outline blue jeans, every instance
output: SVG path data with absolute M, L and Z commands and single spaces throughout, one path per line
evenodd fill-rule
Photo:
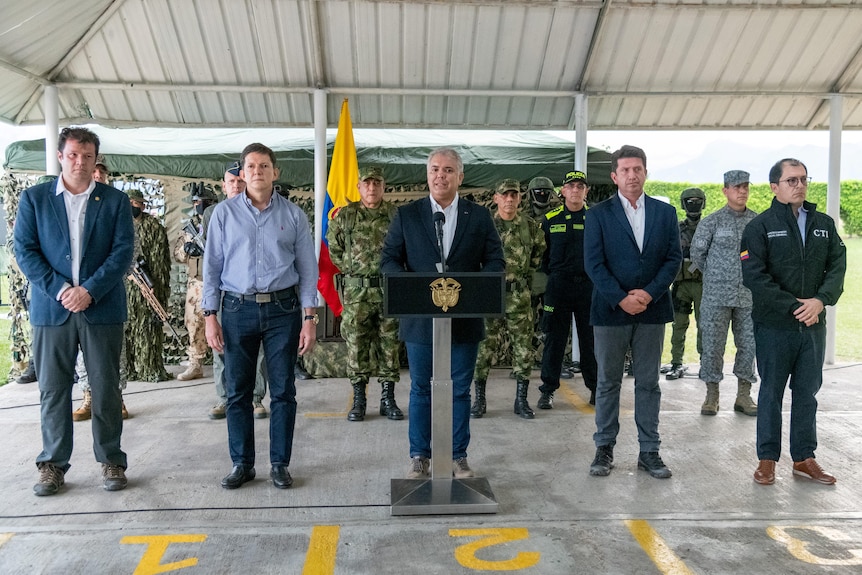
M 256 365 L 261 342 L 263 346 L 270 387 L 270 465 L 289 465 L 290 461 L 297 408 L 294 368 L 296 362 L 301 324 L 301 309 L 296 295 L 292 294 L 274 302 L 257 304 L 253 301 L 244 301 L 226 294 L 223 299 L 221 316 L 224 341 L 225 381 L 227 396 L 226 412 L 231 460 L 234 465 L 252 466 L 255 462 L 254 424 L 252 404 L 256 377 Z
M 822 383 L 822 368 L 825 356 L 825 329 L 796 331 L 779 330 L 755 324 L 754 329 L 757 365 L 761 380 L 758 402 L 757 427 L 757 454 L 759 459 L 779 460 L 781 449 L 782 405 L 785 388 L 789 378 L 791 393 L 790 437 L 790 451 L 793 461 L 798 462 L 813 456 L 817 446 L 816 425 L 817 395 Z
M 431 382 L 433 367 L 433 345 L 405 342 L 408 356 L 411 385 L 409 408 L 409 429 L 410 457 L 422 456 L 428 458 L 432 457 L 431 446 Z M 478 343 L 451 344 L 451 369 L 453 400 L 452 457 L 456 459 L 467 456 L 467 450 L 470 440 L 470 391 L 478 350 Z
M 615 445 L 619 429 L 619 401 L 626 351 L 631 347 L 633 369 L 635 381 L 635 415 L 640 451 L 645 452 L 659 451 L 660 439 L 658 432 L 661 390 L 658 382 L 665 328 L 665 324 L 631 324 L 622 326 L 594 326 L 595 349 L 598 366 L 598 375 L 595 418 L 597 430 L 593 437 L 596 446 Z

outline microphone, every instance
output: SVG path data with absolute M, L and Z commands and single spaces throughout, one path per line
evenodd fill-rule
M 440 272 L 446 272 L 446 267 L 444 251 L 444 237 L 443 226 L 445 222 L 445 216 L 443 212 L 435 212 L 433 215 L 433 220 L 436 231 L 439 252 L 441 265 Z

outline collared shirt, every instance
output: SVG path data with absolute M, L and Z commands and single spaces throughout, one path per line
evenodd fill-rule
M 454 199 L 447 208 L 442 208 L 434 199 L 433 197 L 429 196 L 432 210 L 432 217 L 434 212 L 441 212 L 445 215 L 445 220 L 443 224 L 443 237 L 444 255 L 447 259 L 454 237 L 455 230 L 457 226 L 458 212 L 457 208 L 459 199 L 457 191 Z
M 56 180 L 56 195 L 63 195 L 70 237 L 70 244 L 72 264 L 72 286 L 66 283 L 57 295 L 55 299 L 60 300 L 60 295 L 69 287 L 80 285 L 80 270 L 83 234 L 87 206 L 91 193 L 95 188 L 95 180 L 91 180 L 87 189 L 82 193 L 74 194 L 66 188 L 61 174 Z
M 308 219 L 299 207 L 277 193 L 273 193 L 269 203 L 262 211 L 254 207 L 247 195 L 243 193 L 216 205 L 209 223 L 204 258 L 204 290 L 201 308 L 207 310 L 219 310 L 221 292 L 230 291 L 243 294 L 270 293 L 296 286 L 301 306 L 307 308 L 317 307 L 317 288 L 318 268 Z
M 641 252 L 643 251 L 643 246 L 645 223 L 644 193 L 641 193 L 636 202 L 636 206 L 634 208 L 628 199 L 618 192 L 618 197 L 621 202 L 627 218 L 631 226 L 638 247 Z
M 806 234 L 805 230 L 807 221 L 808 212 L 803 206 L 799 206 L 797 218 L 797 223 L 800 233 L 803 246 L 805 246 Z

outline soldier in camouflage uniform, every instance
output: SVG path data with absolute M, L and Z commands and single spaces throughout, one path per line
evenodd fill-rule
M 539 389 L 541 396 L 537 404 L 540 409 L 553 409 L 553 393 L 559 388 L 563 357 L 574 314 L 579 346 L 581 370 L 585 385 L 590 391 L 590 404 L 594 405 L 597 380 L 597 366 L 594 351 L 594 338 L 590 318 L 593 285 L 584 268 L 584 229 L 587 210 L 585 202 L 589 189 L 585 173 L 581 171 L 573 171 L 566 174 L 561 190 L 565 200 L 563 205 L 547 213 L 541 223 L 547 246 L 541 265 L 548 275 L 548 281 L 543 312 L 543 330 L 546 335 L 545 347 L 542 360 L 542 385 Z
M 756 352 L 752 317 L 752 293 L 743 284 L 742 269 L 740 259 L 740 244 L 745 227 L 757 214 L 746 207 L 749 194 L 749 173 L 734 169 L 724 174 L 724 193 L 727 199 L 727 205 L 703 219 L 694 235 L 691 250 L 691 259 L 703 274 L 703 297 L 701 307 L 701 323 L 703 338 L 703 350 L 699 377 L 707 384 L 707 395 L 701 409 L 702 415 L 715 415 L 719 408 L 719 383 L 723 378 L 724 356 L 729 324 L 731 325 L 737 350 L 733 370 L 739 382 L 734 410 L 753 416 L 757 415 L 757 406 L 750 397 L 751 384 L 756 381 L 754 366 Z
M 203 377 L 202 363 L 206 356 L 209 348 L 205 334 L 205 323 L 200 306 L 203 286 L 202 277 L 203 256 L 202 219 L 205 209 L 219 201 L 214 192 L 202 185 L 194 187 L 191 199 L 195 212 L 189 222 L 197 231 L 197 239 L 184 229 L 180 231 L 173 248 L 173 256 L 176 261 L 187 266 L 187 292 L 185 300 L 184 321 L 189 336 L 188 359 L 188 366 L 185 371 L 177 375 L 176 380 L 185 381 Z
M 342 275 L 342 296 L 343 308 L 341 330 L 347 343 L 349 376 L 353 391 L 353 405 L 348 414 L 348 421 L 364 421 L 366 407 L 366 387 L 371 375 L 371 348 L 376 347 L 379 378 L 382 387 L 379 414 L 393 420 L 401 420 L 405 416 L 395 402 L 394 385 L 400 380 L 398 326 L 397 319 L 383 317 L 383 296 L 380 262 L 383 241 L 396 210 L 393 204 L 383 200 L 384 180 L 382 169 L 375 166 L 361 168 L 359 185 L 360 199 L 339 209 L 330 223 L 326 234 L 331 259 Z
M 127 279 L 126 284 L 129 317 L 125 327 L 125 355 L 128 379 L 135 381 L 165 381 L 171 379 L 164 367 L 164 333 L 162 324 L 148 304 L 137 285 Z M 146 204 L 142 193 L 138 190 L 128 190 L 128 194 L 132 207 L 136 240 L 140 240 L 140 255 L 146 263 L 145 268 L 153 283 L 153 292 L 160 303 L 165 307 L 169 296 L 170 270 L 170 248 L 165 228 L 157 219 L 144 211 Z
M 506 265 L 506 298 L 504 318 L 486 320 L 486 337 L 480 344 L 474 374 L 475 399 L 470 411 L 471 417 L 480 418 L 486 413 L 485 389 L 493 353 L 493 344 L 502 330 L 507 329 L 512 349 L 512 363 L 516 381 L 514 412 L 527 420 L 535 417 L 527 401 L 530 374 L 534 363 L 532 342 L 533 324 L 533 312 L 531 304 L 531 287 L 534 271 L 539 267 L 545 248 L 545 241 L 541 229 L 535 221 L 527 215 L 518 213 L 521 198 L 520 183 L 514 179 L 506 179 L 497 186 L 494 201 L 497 207 L 493 220 L 501 239 Z
M 674 310 L 674 319 L 672 324 L 671 347 L 671 365 L 666 374 L 666 380 L 674 380 L 684 376 L 688 368 L 683 365 L 683 360 L 686 334 L 690 324 L 690 314 L 694 311 L 697 333 L 696 343 L 698 354 L 702 354 L 702 339 L 700 325 L 701 303 L 703 283 L 701 271 L 692 264 L 690 253 L 692 239 L 698 226 L 706 201 L 705 193 L 699 188 L 693 187 L 683 191 L 679 198 L 687 217 L 679 222 L 680 240 L 683 257 L 683 263 L 672 285 L 671 293 Z

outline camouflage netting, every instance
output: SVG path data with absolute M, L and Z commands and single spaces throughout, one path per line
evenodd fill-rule
M 200 182 L 224 199 L 220 181 L 205 180 L 164 176 L 111 173 L 112 185 L 123 190 L 137 188 L 143 192 L 150 213 L 159 218 L 166 227 L 169 243 L 173 242 L 192 213 L 190 190 L 192 185 Z M 22 296 L 27 285 L 26 279 L 18 270 L 14 262 L 14 257 L 10 257 L 9 276 L 12 327 L 10 332 L 12 363 L 9 378 L 14 379 L 26 368 L 30 353 L 30 337 L 29 320 Z M 165 364 L 176 364 L 186 359 L 188 337 L 183 320 L 186 285 L 186 265 L 172 263 L 170 299 L 165 307 L 171 316 L 171 324 L 181 337 L 179 342 L 169 335 L 165 341 Z M 303 360 L 305 368 L 316 377 L 346 377 L 344 341 L 340 336 L 337 321 L 332 321 L 328 330 L 322 330 L 320 341 L 314 352 Z M 42 173 L 19 172 L 5 174 L 0 182 L 6 209 L 10 256 L 12 256 L 11 240 L 18 200 L 22 190 L 33 185 Z M 385 192 L 387 200 L 398 205 L 427 196 L 427 184 L 423 184 L 388 187 Z M 282 192 L 304 210 L 313 224 L 314 196 L 312 188 L 293 188 Z M 469 187 L 459 191 L 462 196 L 493 209 L 493 190 Z M 494 347 L 499 351 L 492 364 L 509 366 L 511 360 L 508 341 L 501 341 Z M 402 365 L 406 365 L 406 355 L 402 352 Z

